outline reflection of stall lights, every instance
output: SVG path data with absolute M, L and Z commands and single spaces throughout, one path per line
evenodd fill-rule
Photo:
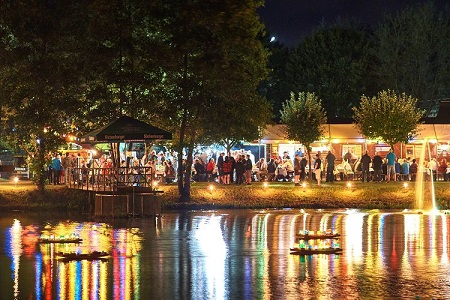
M 403 186 L 406 190 L 408 188 L 408 184 L 409 183 L 405 182 L 404 181 Z
M 306 188 L 307 185 L 306 182 L 303 182 L 302 185 L 303 188 Z
M 352 186 L 351 182 L 347 182 L 346 186 L 348 187 L 346 188 L 351 188 Z
M 19 180 L 19 177 L 15 176 L 13 179 L 14 183 L 17 184 Z
M 266 182 L 264 182 L 263 185 L 264 188 L 267 188 L 268 187 L 268 183 Z
M 214 189 L 214 187 L 211 183 L 208 187 L 209 191 L 213 191 Z

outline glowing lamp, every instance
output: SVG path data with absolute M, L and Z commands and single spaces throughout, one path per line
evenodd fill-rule
M 306 182 L 303 182 L 302 185 L 303 188 L 306 188 L 307 185 Z
M 264 188 L 267 188 L 268 187 L 268 183 L 266 182 L 264 182 L 263 185 Z
M 346 186 L 348 187 L 346 188 L 351 188 L 352 186 L 351 182 L 347 182 Z
M 405 189 L 408 188 L 408 184 L 409 183 L 405 182 L 404 181 L 403 186 Z
M 214 189 L 214 187 L 211 183 L 208 187 L 209 191 L 213 191 Z

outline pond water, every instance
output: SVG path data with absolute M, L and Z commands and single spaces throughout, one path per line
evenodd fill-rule
M 411 212 L 369 211 L 282 210 L 278 211 L 224 210 L 217 211 L 166 212 L 159 218 L 98 220 L 82 215 L 48 215 L 14 212 L 0 215 L 0 299 L 347 299 L 450 298 L 449 251 L 450 214 L 428 215 Z M 324 254 L 305 256 L 292 255 L 289 250 L 296 241 L 295 234 L 304 229 L 317 230 L 333 229 L 341 234 L 339 242 L 343 250 L 343 254 Z M 110 255 L 102 260 L 66 261 L 57 256 L 58 252 L 72 252 L 87 253 L 94 251 L 106 251 Z M 39 244 L 38 239 L 41 234 L 58 237 L 75 234 L 83 238 L 80 244 Z

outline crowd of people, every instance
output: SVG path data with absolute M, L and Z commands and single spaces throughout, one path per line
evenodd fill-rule
M 382 157 L 376 152 L 372 158 L 367 150 L 359 159 L 349 151 L 341 157 L 337 158 L 331 150 L 326 155 L 319 152 L 314 155 L 310 164 L 302 149 L 297 149 L 292 160 L 287 150 L 282 155 L 274 154 L 268 159 L 263 157 L 255 161 L 255 157 L 250 151 L 236 150 L 228 155 L 224 152 L 205 151 L 196 153 L 190 170 L 192 180 L 198 182 L 217 182 L 221 184 L 250 184 L 256 181 L 275 181 L 292 182 L 297 186 L 308 177 L 310 165 L 313 179 L 320 186 L 324 178 L 326 182 L 332 182 L 336 180 L 358 180 L 368 182 L 415 181 L 419 172 L 423 172 L 426 180 L 436 179 L 440 177 L 445 181 L 449 181 L 450 168 L 445 157 L 439 161 L 434 158 L 419 165 L 416 159 L 407 158 L 403 159 L 397 157 L 392 149 Z M 50 183 L 57 184 L 65 183 L 71 175 L 73 180 L 83 182 L 97 180 L 93 175 L 97 174 L 106 177 L 113 166 L 111 158 L 105 154 L 97 158 L 79 153 L 65 153 L 64 155 L 58 154 L 52 157 L 48 170 L 48 178 Z M 177 167 L 176 156 L 172 153 L 152 150 L 148 155 L 144 155 L 139 159 L 135 157 L 127 158 L 122 156 L 119 170 L 120 180 L 132 184 L 139 184 L 143 178 L 147 180 L 146 176 L 154 176 L 149 180 L 156 180 L 169 184 L 176 181 Z M 186 167 L 187 163 L 183 158 L 182 165 L 184 173 L 188 172 Z M 91 170 L 102 170 L 96 173 Z
M 105 183 L 108 181 L 113 168 L 113 162 L 111 156 L 104 154 L 95 159 L 90 152 L 85 152 L 71 153 L 67 152 L 63 154 L 58 153 L 53 156 L 47 170 L 47 178 L 49 183 L 57 185 L 67 183 L 70 181 L 80 184 L 84 184 L 88 182 L 92 184 L 100 182 Z M 172 161 L 174 157 L 169 153 L 159 152 L 158 154 L 153 150 L 147 155 L 145 155 L 139 159 L 136 157 L 126 157 L 122 155 L 117 174 L 117 181 L 126 185 L 140 185 L 143 181 L 148 183 L 156 180 L 160 181 L 164 180 L 167 184 L 174 181 L 176 176 L 174 165 Z
M 419 173 L 423 174 L 425 180 L 436 180 L 441 177 L 443 181 L 449 181 L 450 167 L 446 158 L 442 158 L 439 162 L 435 157 L 428 160 L 424 159 L 421 163 L 414 158 L 398 158 L 392 148 L 383 158 L 377 151 L 372 158 L 366 150 L 361 157 L 350 163 L 350 159 L 344 157 L 343 165 L 338 167 L 338 170 L 342 170 L 341 177 L 350 177 L 364 181 L 382 182 L 401 181 L 416 181 Z

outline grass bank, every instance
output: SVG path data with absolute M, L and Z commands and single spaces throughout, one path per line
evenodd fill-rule
M 160 196 L 163 201 L 164 209 L 204 209 L 237 208 L 331 208 L 389 209 L 413 209 L 415 205 L 415 188 L 412 182 L 405 188 L 401 182 L 381 183 L 365 183 L 354 181 L 349 189 L 344 182 L 324 183 L 320 188 L 314 183 L 309 182 L 305 188 L 296 186 L 292 183 L 270 183 L 266 188 L 260 183 L 237 186 L 232 184 L 227 186 L 215 184 L 211 190 L 208 183 L 193 183 L 191 189 L 191 201 L 187 203 L 178 203 L 178 190 L 176 184 L 170 185 L 163 185 L 158 188 L 165 192 Z M 65 210 L 89 211 L 89 206 L 87 193 L 83 191 L 71 190 L 63 186 L 47 186 L 44 195 L 38 194 L 34 186 L 29 182 L 21 182 L 17 184 L 7 181 L 0 181 L 0 208 L 4 210 Z M 450 209 L 450 182 L 435 182 L 436 205 L 440 209 Z M 427 191 L 426 195 L 431 195 L 431 191 Z

